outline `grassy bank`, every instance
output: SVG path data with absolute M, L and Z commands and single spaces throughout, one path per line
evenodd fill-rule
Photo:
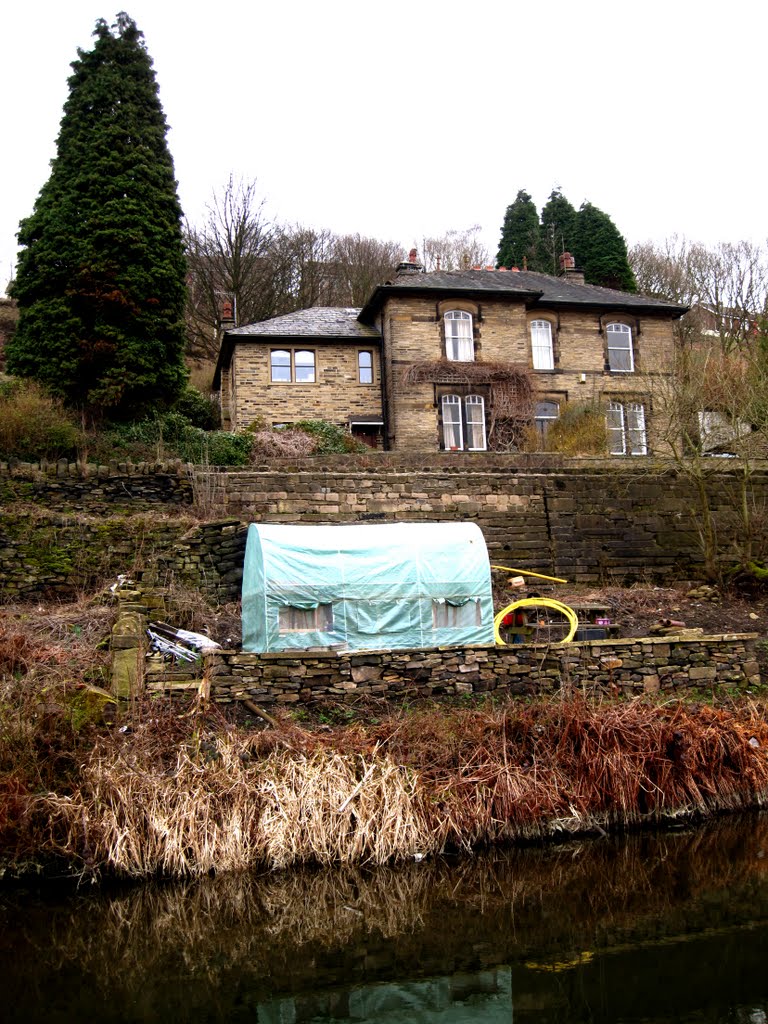
M 4 860 L 16 868 L 54 860 L 74 872 L 93 872 L 127 877 L 186 876 L 256 867 L 281 868 L 302 863 L 384 863 L 416 859 L 443 851 L 658 822 L 685 815 L 703 816 L 764 804 L 768 790 L 768 728 L 763 707 L 745 701 L 729 708 L 673 703 L 660 706 L 642 701 L 591 704 L 579 697 L 557 702 L 399 711 L 380 720 L 309 729 L 284 716 L 275 728 L 258 730 L 226 721 L 215 708 L 180 709 L 152 702 L 111 725 L 92 727 L 87 739 L 73 731 L 70 750 L 61 729 L 55 737 L 43 720 L 26 724 L 8 711 L 14 695 L 6 684 L 3 701 L 2 775 L 0 779 L 0 839 Z

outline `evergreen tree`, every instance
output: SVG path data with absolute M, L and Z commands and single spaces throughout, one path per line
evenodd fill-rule
M 634 275 L 629 264 L 626 244 L 624 239 L 608 215 L 589 203 L 583 203 L 576 216 L 575 244 L 573 252 L 577 265 L 584 270 L 585 280 L 589 283 L 635 293 L 637 287 Z
M 32 214 L 20 223 L 19 240 L 22 246 L 14 289 L 20 312 L 18 328 L 7 349 L 7 367 L 12 374 L 39 379 L 70 404 L 117 417 L 131 417 L 171 402 L 183 387 L 186 375 L 183 358 L 184 338 L 185 264 L 179 204 L 172 160 L 166 144 L 167 127 L 150 58 L 136 24 L 123 12 L 111 28 L 101 19 L 96 24 L 93 49 L 77 52 L 49 179 L 40 191 Z
M 538 213 L 530 195 L 522 189 L 517 194 L 515 201 L 507 208 L 502 228 L 501 237 L 496 262 L 497 267 L 526 267 L 531 270 L 538 269 L 539 225 Z
M 541 217 L 541 231 L 539 269 L 548 274 L 558 274 L 560 270 L 559 258 L 564 251 L 574 253 L 577 212 L 571 203 L 562 194 L 559 189 L 554 189 L 542 210 Z

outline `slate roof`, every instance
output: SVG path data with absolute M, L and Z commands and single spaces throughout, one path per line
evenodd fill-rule
M 368 341 L 380 339 L 380 334 L 376 328 L 359 321 L 360 308 L 332 307 L 312 307 L 262 321 L 229 330 L 225 333 L 228 337 L 241 338 L 277 338 L 306 337 L 336 339 L 350 339 Z
M 655 312 L 674 317 L 680 317 L 687 311 L 687 307 L 652 298 L 588 284 L 575 283 L 564 278 L 530 271 L 469 270 L 465 271 L 436 271 L 428 273 L 409 273 L 398 275 L 395 280 L 377 288 L 359 315 L 364 322 L 372 319 L 389 294 L 403 294 L 408 292 L 429 293 L 436 295 L 462 295 L 487 298 L 508 296 L 526 302 L 529 308 L 544 307 L 594 307 L 651 313 Z

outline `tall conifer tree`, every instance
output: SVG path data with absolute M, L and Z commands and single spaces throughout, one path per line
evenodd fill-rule
M 497 267 L 517 267 L 521 269 L 525 266 L 532 270 L 538 269 L 539 223 L 538 213 L 530 195 L 522 189 L 518 192 L 514 202 L 506 210 L 496 262 Z
M 171 402 L 185 384 L 184 341 L 185 261 L 173 163 L 166 144 L 167 127 L 150 58 L 136 24 L 123 12 L 111 28 L 102 19 L 96 23 L 94 47 L 77 52 L 49 179 L 40 192 L 32 214 L 20 224 L 19 239 L 22 246 L 14 289 L 20 310 L 19 326 L 6 351 L 9 372 L 39 379 L 69 403 L 92 411 L 104 409 L 110 416 L 129 418 Z
M 559 189 L 553 189 L 542 211 L 541 216 L 540 270 L 549 274 L 558 274 L 560 269 L 559 258 L 563 252 L 574 252 L 577 211 Z
M 628 261 L 626 242 L 608 215 L 589 203 L 583 203 L 576 216 L 575 256 L 577 265 L 584 270 L 585 280 L 589 283 L 630 292 L 637 291 L 635 278 Z

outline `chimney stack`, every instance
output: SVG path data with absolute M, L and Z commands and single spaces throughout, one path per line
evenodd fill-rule
M 418 274 L 424 272 L 424 268 L 422 264 L 418 262 L 417 254 L 417 250 L 415 247 L 409 250 L 408 260 L 400 263 L 396 269 L 397 276 Z
M 570 283 L 577 284 L 585 284 L 584 273 L 582 269 L 576 268 L 575 259 L 571 253 L 566 251 L 561 254 L 559 259 L 560 265 L 560 276 Z

